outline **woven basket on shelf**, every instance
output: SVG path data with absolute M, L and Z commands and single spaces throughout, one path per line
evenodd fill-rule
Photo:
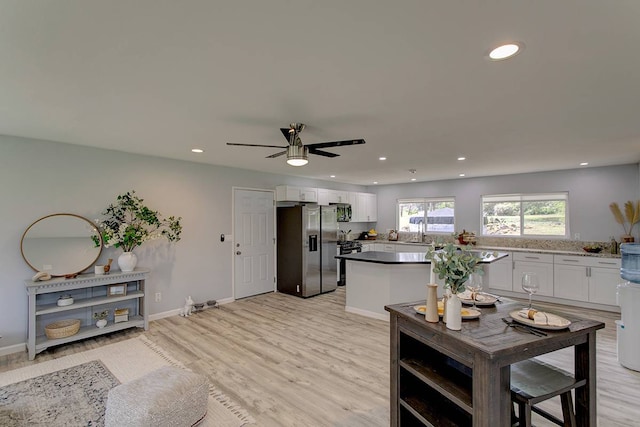
M 51 323 L 45 326 L 45 333 L 48 339 L 56 339 L 63 338 L 71 336 L 75 334 L 79 331 L 81 322 L 77 319 L 65 319 L 67 320 L 62 320 Z

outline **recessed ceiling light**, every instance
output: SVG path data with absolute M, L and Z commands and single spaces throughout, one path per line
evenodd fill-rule
M 582 162 L 581 161 L 580 166 L 586 166 L 590 163 L 586 162 Z
M 459 175 L 460 177 L 464 177 L 466 175 L 464 173 L 460 173 Z
M 378 181 L 373 181 L 373 184 L 378 184 Z
M 202 153 L 205 151 L 202 149 L 198 148 L 194 148 L 190 150 L 194 153 Z
M 379 157 L 379 160 L 383 161 L 387 159 L 387 157 Z
M 411 181 L 416 181 L 416 178 L 411 178 Z
M 495 61 L 507 59 L 512 57 L 516 55 L 521 52 L 524 47 L 524 44 L 520 42 L 514 42 L 506 44 L 497 47 L 491 50 L 488 55 L 488 58 Z
M 333 175 L 330 175 L 331 178 L 335 178 L 337 176 Z
M 458 157 L 457 160 L 460 161 L 466 160 L 466 157 Z

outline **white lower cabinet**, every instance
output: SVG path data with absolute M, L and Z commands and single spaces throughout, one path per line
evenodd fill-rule
M 492 263 L 483 266 L 484 273 L 483 280 L 483 286 L 485 289 L 513 291 L 512 285 L 513 281 L 512 275 L 513 263 L 512 254 L 508 252 L 509 256 L 508 256 Z
M 577 257 L 562 257 L 561 259 L 557 259 L 554 265 L 554 280 L 555 284 L 554 291 L 554 296 L 561 298 L 582 301 L 589 301 L 589 286 L 587 273 L 588 267 L 581 265 L 580 260 L 571 258 L 579 258 Z M 567 263 L 574 261 L 575 264 Z
M 395 244 L 391 244 L 377 243 L 376 246 L 376 250 L 386 252 L 396 252 L 396 246 Z
M 427 246 L 423 245 L 413 244 L 399 243 L 401 244 L 395 244 L 396 252 L 401 253 L 425 253 L 426 255 L 427 250 Z
M 526 293 L 522 290 L 521 283 L 523 272 L 532 272 L 537 274 L 540 287 L 536 294 L 544 296 L 554 296 L 554 274 L 553 255 L 548 254 L 528 253 L 518 253 L 513 253 L 512 290 L 515 292 Z
M 604 267 L 590 267 L 589 294 L 589 301 L 595 303 L 617 306 L 617 286 L 623 281 L 620 276 L 620 260 L 617 261 L 618 267 L 616 268 Z
M 620 259 L 615 259 L 573 256 L 565 256 L 555 255 L 554 260 L 554 276 L 555 286 L 554 295 L 559 298 L 596 303 L 598 304 L 617 305 L 616 298 L 617 286 L 622 280 L 620 276 Z

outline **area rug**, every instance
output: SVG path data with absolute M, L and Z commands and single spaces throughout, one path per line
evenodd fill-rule
M 104 425 L 104 406 L 106 402 L 106 394 L 111 387 L 133 380 L 163 366 L 185 367 L 171 356 L 163 349 L 141 335 L 135 338 L 79 353 L 5 372 L 0 374 L 0 426 L 84 426 L 99 427 Z M 210 395 L 207 415 L 200 426 L 238 427 L 254 423 L 253 418 L 239 405 L 235 403 L 210 383 Z M 79 405 L 78 400 L 83 400 L 82 406 L 87 407 L 95 405 L 94 411 L 99 416 L 94 420 L 90 417 L 90 408 L 82 419 L 67 418 L 59 413 L 74 412 Z M 16 414 L 6 422 L 2 417 L 9 409 L 2 404 L 12 401 L 14 411 L 22 405 L 22 421 L 16 421 Z M 22 402 L 16 393 L 22 387 L 23 391 L 30 388 L 36 399 L 30 399 L 27 394 Z M 29 411 L 38 415 L 27 415 Z M 43 389 L 42 384 L 48 384 Z M 58 412 L 56 408 L 64 409 Z
M 99 360 L 79 365 L 8 385 L 0 388 L 0 426 L 21 426 L 70 425 L 95 426 L 102 425 L 109 390 L 120 383 Z

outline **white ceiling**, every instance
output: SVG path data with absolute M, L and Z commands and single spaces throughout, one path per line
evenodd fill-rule
M 584 160 L 590 167 L 640 162 L 640 0 L 435 1 L 305 0 L 118 0 L 98 1 L 76 0 L 0 0 L 0 133 L 242 168 L 322 179 L 334 173 L 336 181 L 363 185 L 396 183 L 457 178 L 460 172 L 468 177 L 575 168 Z M 225 146 L 226 142 L 286 145 L 279 129 L 294 121 L 309 125 L 301 136 L 304 144 L 364 137 L 366 145 L 328 149 L 341 155 L 333 159 L 311 155 L 309 165 L 297 168 L 286 165 L 284 157 L 265 159 L 278 149 Z M 508 61 L 491 62 L 484 57 L 491 47 L 514 39 L 527 45 L 522 53 Z M 204 148 L 205 154 L 191 154 L 191 147 Z

